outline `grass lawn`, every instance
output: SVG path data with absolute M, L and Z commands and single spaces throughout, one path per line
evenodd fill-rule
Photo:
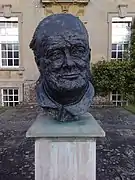
M 6 110 L 10 108 L 11 107 L 6 107 L 0 106 L 0 114 L 6 111 Z
M 129 105 L 124 107 L 125 109 L 135 114 L 135 104 L 129 104 Z

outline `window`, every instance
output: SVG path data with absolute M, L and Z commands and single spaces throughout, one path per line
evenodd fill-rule
M 118 92 L 116 91 L 114 91 L 110 93 L 110 101 L 113 102 L 114 105 L 119 106 L 128 105 L 128 101 L 126 100 L 124 100 L 123 96 Z
M 12 89 L 8 88 L 10 89 L 1 89 L 2 99 L 2 106 L 17 106 L 15 105 L 19 104 L 19 96 L 18 89 Z
M 0 67 L 19 67 L 19 45 L 18 28 L 18 19 L 17 17 L 13 17 L 9 18 L 0 17 Z
M 122 60 L 124 59 L 125 52 L 128 51 L 129 47 L 129 43 L 131 31 L 130 28 L 131 30 L 132 17 L 128 17 L 124 18 L 112 18 L 112 42 L 111 55 L 111 59 L 115 59 Z

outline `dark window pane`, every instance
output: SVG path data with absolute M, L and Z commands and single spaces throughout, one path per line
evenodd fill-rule
M 123 53 L 122 52 L 118 52 L 118 58 L 121 58 L 122 60 L 122 55 Z
M 128 50 L 128 44 L 124 44 L 124 50 Z
M 112 44 L 112 50 L 116 50 L 117 48 L 117 44 Z
M 13 103 L 15 104 L 15 106 L 19 104 L 18 102 Z
M 116 51 L 112 52 L 112 58 L 116 58 L 116 52 L 114 52 Z
M 8 50 L 11 51 L 12 49 L 12 44 L 8 44 Z
M 116 101 L 112 103 L 115 105 L 116 107 Z
M 16 95 L 18 95 L 18 90 L 16 88 L 14 91 L 15 96 Z
M 14 45 L 14 50 L 19 50 L 19 47 L 17 43 L 15 44 Z
M 13 101 L 13 96 L 9 96 L 9 101 Z
M 12 51 L 8 51 L 8 58 L 12 58 Z
M 4 106 L 8 106 L 8 102 L 4 102 Z
M 2 50 L 6 50 L 6 44 L 1 44 L 2 48 L 1 46 Z
M 19 59 L 14 59 L 14 66 L 19 66 Z
M 115 99 L 116 101 L 116 96 L 114 94 L 112 97 L 113 102 Z
M 8 59 L 8 66 L 13 66 L 13 59 Z
M 3 95 L 7 95 L 7 89 L 3 89 Z
M 118 50 L 122 50 L 122 44 L 119 44 L 118 46 Z
M 118 98 L 119 102 L 121 99 L 121 95 L 119 95 Z
M 121 102 L 117 102 L 117 105 L 120 106 L 121 106 Z
M 6 51 L 2 51 L 2 58 L 7 58 L 7 54 Z
M 19 53 L 20 52 L 16 51 L 14 53 L 14 58 L 19 58 Z
M 2 59 L 2 66 L 7 66 L 7 59 Z
M 3 96 L 3 101 L 8 101 L 8 96 Z
M 18 96 L 14 96 L 14 101 L 18 101 Z
M 13 94 L 13 90 L 11 89 L 9 89 L 9 94 L 12 95 Z
M 9 106 L 13 106 L 13 102 L 9 102 Z

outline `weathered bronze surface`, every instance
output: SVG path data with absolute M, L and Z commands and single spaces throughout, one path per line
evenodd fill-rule
M 60 121 L 71 121 L 79 119 L 79 116 L 85 113 L 88 109 L 92 101 L 94 94 L 94 90 L 93 86 L 91 82 L 90 63 L 91 54 L 90 53 L 89 43 L 89 39 L 87 31 L 85 27 L 81 21 L 76 17 L 70 14 L 55 14 L 45 18 L 41 21 L 36 29 L 31 42 L 30 47 L 34 53 L 36 63 L 40 72 L 40 76 L 37 82 L 36 88 L 37 100 L 40 106 L 47 112 L 53 111 L 56 119 Z

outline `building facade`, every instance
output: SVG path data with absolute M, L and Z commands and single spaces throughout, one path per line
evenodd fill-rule
M 107 60 L 114 59 L 123 59 L 123 54 L 128 44 L 128 39 L 130 35 L 129 28 L 133 19 L 135 15 L 135 0 L 0 0 L 0 105 L 5 106 L 14 106 L 23 101 L 28 102 L 28 101 L 33 102 L 35 97 L 34 93 L 34 89 L 35 81 L 38 79 L 39 73 L 34 60 L 33 54 L 29 47 L 30 42 L 34 31 L 39 22 L 45 17 L 51 14 L 64 12 L 65 13 L 71 13 L 75 15 L 81 19 L 85 25 L 89 33 L 90 39 L 90 44 L 92 51 L 92 63 L 96 62 L 103 59 Z

